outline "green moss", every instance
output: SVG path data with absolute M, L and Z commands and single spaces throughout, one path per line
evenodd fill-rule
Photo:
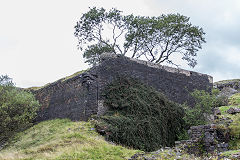
M 110 140 L 120 144 L 147 151 L 152 151 L 158 149 L 162 146 L 172 146 L 177 138 L 177 135 L 181 130 L 184 123 L 183 119 L 184 113 L 183 108 L 176 104 L 166 99 L 166 97 L 152 88 L 143 84 L 136 80 L 127 78 L 119 78 L 116 80 L 105 89 L 104 98 L 105 96 L 105 106 L 111 107 L 105 115 L 101 117 L 97 125 L 98 127 L 102 128 L 106 128 L 106 137 Z

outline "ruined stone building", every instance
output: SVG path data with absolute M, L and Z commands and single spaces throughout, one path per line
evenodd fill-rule
M 146 84 L 153 87 L 167 96 L 172 101 L 182 104 L 186 102 L 188 104 L 192 106 L 194 102 L 189 93 L 195 89 L 204 90 L 210 90 L 213 84 L 212 77 L 208 75 L 186 70 L 173 68 L 140 60 L 133 59 L 123 56 L 106 54 L 102 58 L 101 64 L 92 68 L 86 72 L 66 80 L 59 80 L 36 91 L 35 92 L 36 97 L 42 105 L 38 115 L 37 121 L 58 118 L 69 118 L 72 120 L 87 120 L 92 114 L 103 114 L 106 109 L 103 105 L 102 90 L 103 92 L 104 87 L 113 81 L 116 77 L 123 76 L 135 78 Z

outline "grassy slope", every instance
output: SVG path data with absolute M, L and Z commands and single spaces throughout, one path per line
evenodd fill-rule
M 226 112 L 229 108 L 234 107 L 236 107 L 240 108 L 240 94 L 238 93 L 229 98 L 229 106 L 223 106 L 219 108 L 221 112 L 222 115 L 221 116 L 225 118 L 227 118 L 227 117 L 233 120 L 229 127 L 230 128 L 230 132 L 232 139 L 230 142 L 230 149 L 233 149 L 230 151 L 224 152 L 223 155 L 228 156 L 230 156 L 235 153 L 240 152 L 240 114 L 231 115 Z
M 0 151 L 0 160 L 44 160 L 121 160 L 128 159 L 136 153 L 143 153 L 143 152 L 108 143 L 103 138 L 96 133 L 92 125 L 88 122 L 73 122 L 69 120 L 65 119 L 56 119 L 42 122 L 30 128 L 23 132 L 17 134 L 11 142 L 4 150 Z M 145 153 L 145 157 L 151 158 L 149 157 L 155 156 L 159 160 L 176 160 L 178 156 L 176 154 L 173 149 L 166 149 L 157 154 L 151 153 Z M 183 154 L 180 157 L 180 159 L 191 160 L 202 160 L 202 157 L 194 157 L 193 155 Z
M 79 159 L 88 160 L 86 159 L 97 160 L 95 159 L 104 160 L 114 160 L 127 159 L 139 151 L 136 150 L 128 149 L 121 146 L 110 144 L 104 141 L 103 137 L 98 135 L 94 130 L 93 126 L 88 122 L 73 122 L 69 120 L 65 119 L 58 119 L 54 120 L 46 121 L 40 123 L 25 131 L 18 134 L 6 149 L 2 150 L 0 153 L 0 159 L 53 159 Z
M 232 79 L 228 80 L 224 80 L 216 82 L 213 83 L 215 84 L 222 84 L 230 82 L 239 82 L 240 80 L 240 79 Z
M 89 70 L 90 69 L 86 69 L 86 70 L 79 71 L 69 76 L 67 76 L 56 81 L 55 82 L 60 81 L 63 82 L 78 75 L 83 73 Z M 33 91 L 38 90 L 47 86 L 51 84 L 51 83 L 48 83 L 43 86 L 37 87 L 31 87 L 25 89 L 27 90 L 35 90 Z M 54 83 L 53 81 L 52 84 L 53 83 Z

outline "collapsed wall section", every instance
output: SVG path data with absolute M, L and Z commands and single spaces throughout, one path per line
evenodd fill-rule
M 102 104 L 103 100 L 102 92 L 106 86 L 117 78 L 122 76 L 135 78 L 146 84 L 151 86 L 166 95 L 171 100 L 180 104 L 186 103 L 193 106 L 194 102 L 189 93 L 196 89 L 209 91 L 212 87 L 212 77 L 207 75 L 189 71 L 159 65 L 144 61 L 132 59 L 123 56 L 111 55 L 104 55 L 102 58 L 102 62 L 97 66 L 82 74 L 76 76 L 65 81 L 60 80 L 45 87 L 35 92 L 36 97 L 42 105 L 40 112 L 39 110 L 37 121 L 58 118 L 68 118 L 72 120 L 87 120 L 92 114 L 103 114 L 106 109 Z

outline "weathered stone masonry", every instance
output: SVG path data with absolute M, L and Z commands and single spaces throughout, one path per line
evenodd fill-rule
M 177 141 L 175 142 L 176 146 L 184 147 L 183 148 L 184 150 L 191 154 L 202 155 L 200 154 L 207 153 L 212 153 L 217 151 L 220 152 L 227 151 L 228 149 L 229 135 L 229 131 L 224 129 L 218 128 L 217 125 L 213 124 L 208 124 L 206 125 L 192 126 L 188 132 L 190 138 L 189 140 Z
M 168 67 L 148 62 L 115 55 L 111 57 L 109 54 L 102 57 L 102 61 L 100 65 L 92 68 L 87 72 L 76 76 L 65 81 L 60 80 L 45 87 L 35 92 L 36 97 L 42 105 L 41 110 L 38 115 L 37 121 L 58 118 L 69 118 L 73 120 L 87 120 L 91 115 L 99 113 L 103 114 L 105 109 L 102 104 L 103 97 L 101 95 L 104 88 L 115 79 L 120 76 L 125 76 L 135 78 L 165 94 L 169 99 L 178 103 L 182 103 L 186 102 L 190 105 L 193 105 L 193 100 L 189 93 L 195 89 L 204 90 L 209 91 L 212 87 L 212 77 L 207 75 L 185 70 Z

